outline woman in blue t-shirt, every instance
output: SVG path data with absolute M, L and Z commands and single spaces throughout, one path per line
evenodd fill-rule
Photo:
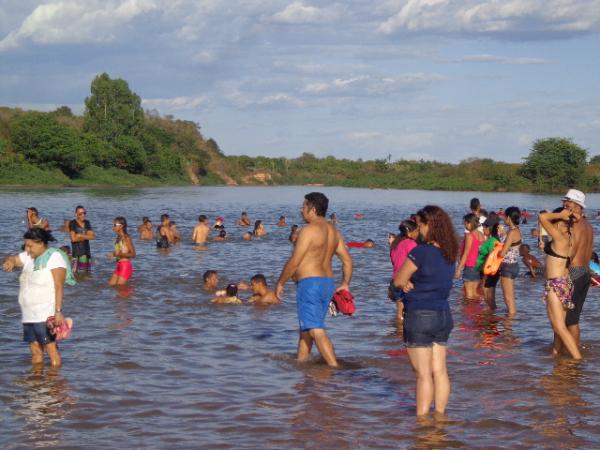
M 416 217 L 422 243 L 413 249 L 394 279 L 394 285 L 403 290 L 406 294 L 403 300 L 405 309 L 404 336 L 411 364 L 416 375 L 416 411 L 418 416 L 428 414 L 432 403 L 435 402 L 435 412 L 444 413 L 449 398 L 450 384 L 446 364 L 446 345 L 453 323 L 448 302 L 458 251 L 458 244 L 452 221 L 446 212 L 438 206 L 429 205 L 418 211 Z

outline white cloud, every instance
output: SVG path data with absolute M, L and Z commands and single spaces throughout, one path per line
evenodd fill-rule
M 495 63 L 511 65 L 536 65 L 551 64 L 555 61 L 541 58 L 519 57 L 514 58 L 488 54 L 479 54 L 475 55 L 468 55 L 460 58 L 447 60 L 442 60 L 442 62 L 457 63 Z
M 285 9 L 272 15 L 269 19 L 269 21 L 277 23 L 294 24 L 317 23 L 330 22 L 339 18 L 339 13 L 334 9 L 319 8 L 314 6 L 304 5 L 302 2 L 296 1 L 287 6 Z
M 154 109 L 170 111 L 179 111 L 194 110 L 205 106 L 208 102 L 207 98 L 203 96 L 177 96 L 179 97 L 167 98 L 143 99 L 142 103 L 145 109 Z
M 70 0 L 63 0 L 38 6 L 24 19 L 19 28 L 11 32 L 0 41 L 0 51 L 18 47 L 25 41 L 31 41 L 41 44 L 69 44 L 108 41 L 114 39 L 115 35 L 123 25 L 140 15 L 144 14 L 157 8 L 155 1 L 149 0 L 105 1 L 91 0 L 85 2 Z
M 395 13 L 379 25 L 377 31 L 384 34 L 392 34 L 398 32 L 421 32 L 502 35 L 508 38 L 514 38 L 515 33 L 522 34 L 535 39 L 548 35 L 571 35 L 577 33 L 595 33 L 600 31 L 600 2 L 596 0 L 466 0 L 459 1 L 440 0 L 408 0 L 396 5 Z
M 329 82 L 310 83 L 304 86 L 302 92 L 309 94 L 324 95 L 386 95 L 409 90 L 421 88 L 431 83 L 442 81 L 445 77 L 438 74 L 410 73 L 396 76 L 378 77 L 366 75 L 357 76 L 346 78 L 339 78 Z
M 483 136 L 491 135 L 492 134 L 496 132 L 496 128 L 493 124 L 487 123 L 483 123 L 481 124 L 480 124 L 476 132 L 476 134 Z

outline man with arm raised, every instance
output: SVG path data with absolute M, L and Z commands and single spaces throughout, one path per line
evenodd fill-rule
M 337 367 L 337 362 L 333 346 L 325 331 L 324 320 L 332 297 L 335 291 L 348 290 L 352 274 L 352 259 L 338 230 L 325 219 L 328 206 L 328 199 L 324 194 L 317 192 L 306 194 L 301 211 L 302 216 L 307 224 L 300 232 L 292 254 L 283 268 L 276 286 L 276 296 L 281 299 L 285 284 L 292 276 L 297 282 L 297 306 L 300 329 L 297 358 L 299 362 L 308 361 L 314 340 L 321 355 L 329 366 Z M 333 278 L 332 261 L 334 253 L 340 258 L 343 268 L 343 279 L 341 284 L 336 290 Z

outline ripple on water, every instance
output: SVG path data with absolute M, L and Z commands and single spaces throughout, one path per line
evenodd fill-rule
M 210 305 L 212 295 L 202 290 L 202 273 L 210 268 L 219 271 L 222 286 L 263 272 L 272 286 L 290 252 L 287 229 L 272 224 L 283 213 L 290 223 L 300 223 L 297 211 L 306 188 L 185 188 L 116 190 L 0 191 L 0 232 L 5 249 L 19 249 L 23 209 L 34 204 L 54 225 L 71 216 L 74 205 L 85 204 L 98 237 L 91 245 L 96 259 L 93 274 L 66 292 L 65 310 L 76 321 L 72 338 L 60 344 L 65 366 L 56 373 L 30 373 L 28 351 L 20 340 L 17 274 L 5 274 L 1 284 L 0 389 L 1 448 L 205 448 L 210 449 L 327 448 L 596 448 L 600 446 L 600 368 L 600 289 L 591 290 L 583 314 L 584 362 L 575 365 L 565 358 L 551 358 L 549 350 L 552 335 L 541 298 L 542 283 L 521 277 L 516 282 L 518 317 L 507 320 L 501 294 L 498 288 L 498 311 L 490 314 L 480 302 L 463 302 L 458 288 L 453 291 L 451 303 L 455 324 L 448 351 L 448 365 L 453 385 L 447 417 L 423 422 L 414 418 L 414 378 L 402 340 L 402 330 L 393 319 L 395 306 L 385 297 L 391 271 L 385 240 L 401 219 L 433 199 L 449 210 L 458 226 L 472 193 L 437 193 L 325 188 L 346 240 L 376 239 L 374 250 L 351 250 L 356 267 L 352 284 L 358 307 L 356 316 L 328 319 L 328 328 L 342 367 L 336 371 L 325 366 L 315 353 L 309 364 L 296 363 L 297 321 L 293 284 L 287 284 L 283 304 L 267 308 Z M 131 286 L 119 290 L 105 287 L 115 264 L 102 256 L 113 248 L 112 219 L 123 212 L 134 226 L 147 214 L 155 220 L 166 211 L 176 220 L 184 238 L 189 236 L 198 214 L 223 215 L 232 241 L 210 244 L 202 252 L 184 242 L 167 253 L 158 252 L 153 243 L 134 240 L 138 254 Z M 475 193 L 489 209 L 516 203 L 533 211 L 553 206 L 557 199 L 538 195 Z M 267 222 L 268 237 L 251 242 L 241 241 L 243 230 L 232 225 L 242 210 Z M 590 206 L 600 209 L 600 196 L 590 196 Z M 523 227 L 524 240 L 531 244 L 530 224 Z M 67 234 L 57 231 L 58 245 L 68 243 Z M 359 209 L 365 219 L 353 219 Z

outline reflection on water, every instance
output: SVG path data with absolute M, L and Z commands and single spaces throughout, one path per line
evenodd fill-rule
M 506 318 L 500 287 L 497 294 L 499 310 L 491 314 L 481 302 L 464 301 L 459 283 L 450 298 L 456 327 L 449 342 L 448 363 L 453 387 L 446 417 L 431 417 L 426 423 L 414 418 L 414 378 L 387 290 L 391 269 L 386 243 L 387 233 L 396 230 L 400 220 L 432 200 L 449 210 L 458 226 L 473 193 L 444 193 L 325 188 L 346 240 L 375 239 L 376 249 L 351 249 L 356 269 L 352 284 L 358 308 L 356 316 L 328 318 L 328 329 L 343 368 L 334 371 L 321 363 L 315 352 L 312 362 L 300 365 L 294 362 L 297 331 L 295 292 L 290 283 L 283 304 L 268 308 L 210 304 L 211 295 L 202 289 L 202 273 L 208 269 L 218 270 L 221 284 L 248 280 L 256 273 L 263 273 L 272 285 L 290 252 L 289 229 L 274 226 L 280 215 L 285 215 L 289 224 L 299 223 L 298 207 L 307 188 L 195 188 L 40 191 L 0 190 L 0 235 L 5 253 L 18 250 L 25 207 L 36 206 L 56 229 L 78 204 L 84 204 L 99 238 L 91 244 L 95 259 L 94 271 L 76 286 L 66 288 L 65 313 L 74 319 L 74 334 L 60 345 L 64 366 L 59 373 L 31 372 L 27 346 L 22 343 L 17 300 L 18 274 L 3 274 L 0 286 L 0 414 L 0 447 L 217 448 L 471 448 L 528 447 L 597 448 L 600 444 L 600 368 L 600 289 L 591 289 L 583 314 L 584 361 L 578 364 L 550 356 L 551 331 L 541 299 L 542 282 L 519 277 L 516 282 L 518 316 Z M 106 286 L 115 264 L 103 256 L 113 249 L 112 218 L 124 214 L 134 229 L 144 215 L 155 221 L 166 211 L 176 222 L 185 242 L 167 252 L 158 252 L 154 243 L 135 240 L 137 253 L 131 285 L 114 289 Z M 199 214 L 224 217 L 230 240 L 197 249 L 187 242 Z M 530 195 L 482 193 L 478 196 L 489 209 L 516 204 L 531 210 L 554 207 L 557 198 Z M 242 240 L 243 229 L 233 226 L 242 210 L 248 211 L 251 219 L 263 219 L 269 233 L 266 237 L 248 242 Z M 589 196 L 590 210 L 600 209 L 600 196 Z M 58 246 L 69 242 L 66 233 L 56 232 Z M 528 243 L 532 223 L 522 229 Z
M 75 399 L 71 396 L 67 381 L 60 376 L 60 369 L 52 368 L 46 369 L 40 367 L 34 368 L 30 372 L 19 377 L 14 381 L 14 385 L 21 390 L 14 393 L 9 403 L 10 410 L 25 421 L 21 431 L 24 441 L 36 447 L 54 447 L 61 444 L 61 432 L 57 424 L 63 420 L 68 415 L 70 410 L 75 403 Z

